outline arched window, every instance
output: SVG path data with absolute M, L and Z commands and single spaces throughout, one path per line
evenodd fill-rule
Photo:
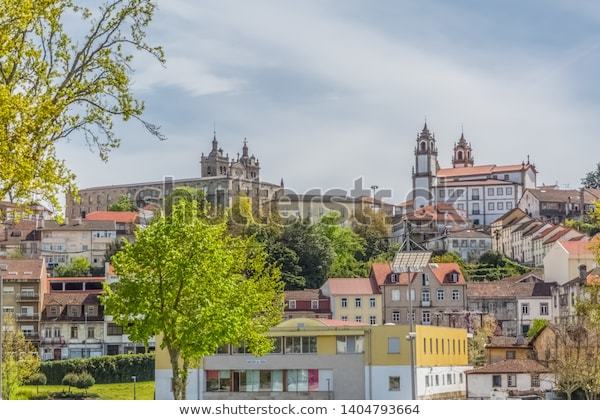
M 457 154 L 457 159 L 459 160 L 463 160 L 463 153 L 462 151 L 458 151 Z
M 420 146 L 421 150 L 422 151 L 426 151 L 427 145 L 426 147 L 426 142 L 421 142 Z

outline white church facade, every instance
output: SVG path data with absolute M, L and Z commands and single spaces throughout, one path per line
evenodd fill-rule
M 528 161 L 512 165 L 474 165 L 474 158 L 471 144 L 467 142 L 463 134 L 453 148 L 452 168 L 441 168 L 438 162 L 438 151 L 435 137 L 425 124 L 423 130 L 417 135 L 415 153 L 415 165 L 412 172 L 413 187 L 412 197 L 414 208 L 441 203 L 448 203 L 478 226 L 488 225 L 508 211 L 515 208 L 526 188 L 535 188 L 537 171 L 534 164 Z

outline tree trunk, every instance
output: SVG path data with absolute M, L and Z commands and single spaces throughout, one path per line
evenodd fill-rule
M 168 346 L 168 350 L 171 364 L 173 377 L 172 378 L 172 387 L 173 395 L 175 400 L 184 400 L 186 396 L 187 376 L 187 370 L 180 369 L 179 362 L 180 356 L 179 351 Z

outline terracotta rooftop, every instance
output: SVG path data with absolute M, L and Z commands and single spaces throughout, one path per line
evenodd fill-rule
M 552 243 L 557 241 L 565 235 L 572 230 L 569 228 L 564 228 L 560 230 L 551 235 L 550 237 L 543 242 L 544 245 Z
M 465 372 L 468 374 L 490 374 L 513 373 L 532 373 L 536 374 L 541 373 L 549 373 L 550 369 L 534 360 L 528 359 L 511 359 L 494 363 L 472 370 Z
M 284 291 L 285 296 L 285 300 L 317 300 L 321 298 L 324 298 L 320 290 L 321 289 L 305 289 L 301 290 L 288 290 Z
M 505 165 L 496 165 L 493 164 L 489 165 L 481 165 L 469 167 L 446 168 L 438 169 L 437 176 L 441 178 L 450 177 L 473 176 L 491 176 L 496 173 L 511 172 L 519 172 L 531 168 L 535 170 L 534 166 L 529 164 Z
M 45 221 L 43 226 L 39 229 L 44 230 L 51 230 L 74 231 L 108 230 L 116 230 L 116 224 L 114 221 L 96 220 L 72 220 L 67 223 L 61 224 L 55 221 Z
M 456 263 L 438 263 L 434 264 L 429 264 L 429 267 L 437 280 L 442 285 L 447 275 L 453 272 L 458 272 L 458 281 L 451 284 L 466 284 L 465 279 L 458 264 Z
M 566 190 L 555 188 L 539 188 L 535 189 L 526 189 L 537 199 L 542 202 L 550 202 L 567 203 L 570 201 L 580 201 L 580 191 L 571 189 Z
M 492 336 L 489 342 L 484 346 L 487 348 L 525 348 L 529 347 L 529 340 L 523 337 L 496 336 Z
M 6 264 L 6 271 L 2 271 L 1 273 L 3 280 L 39 280 L 42 276 L 43 271 L 44 273 L 43 259 L 4 259 L 0 260 L 0 264 Z
M 379 294 L 380 292 L 378 289 L 377 284 L 369 278 L 329 278 L 325 284 L 328 285 L 331 295 L 360 295 Z
M 471 282 L 467 284 L 467 296 L 470 298 L 506 298 L 527 297 L 534 296 L 536 291 L 535 289 L 537 284 L 548 285 L 547 296 L 551 296 L 549 283 L 516 283 L 512 281 L 500 280 L 499 281 L 485 282 Z M 540 293 L 544 293 L 544 287 L 537 289 L 538 296 L 544 296 L 544 294 L 538 294 Z
M 575 256 L 580 255 L 592 255 L 593 253 L 591 247 L 593 246 L 593 242 L 588 240 L 568 240 L 564 241 L 560 241 L 561 246 L 570 254 Z
M 391 274 L 392 270 L 390 263 L 386 262 L 381 262 L 379 263 L 373 263 L 371 267 L 371 272 L 370 276 L 376 283 L 379 286 L 383 285 L 390 274 Z
M 68 293 L 60 292 L 58 293 L 50 293 L 44 294 L 44 306 L 51 305 L 58 305 L 62 306 L 69 305 L 95 305 L 99 304 L 99 293 L 93 293 L 89 292 L 85 293 L 77 292 L 79 293 Z
M 120 223 L 135 223 L 137 219 L 138 215 L 136 212 L 118 211 L 95 211 L 86 215 L 85 220 L 88 221 L 114 221 Z

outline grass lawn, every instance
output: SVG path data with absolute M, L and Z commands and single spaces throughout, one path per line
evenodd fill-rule
M 88 389 L 88 394 L 97 394 L 100 399 L 105 400 L 133 400 L 133 383 L 116 383 L 114 384 L 97 384 Z M 154 400 L 154 381 L 138 382 L 136 386 L 136 398 L 140 400 Z M 36 386 L 22 386 L 16 398 L 21 399 L 26 399 L 37 394 L 36 390 Z M 47 385 L 43 386 L 39 386 L 39 394 L 54 392 L 67 391 L 68 387 L 61 385 Z M 78 392 L 82 393 L 84 392 L 71 387 L 71 392 Z

